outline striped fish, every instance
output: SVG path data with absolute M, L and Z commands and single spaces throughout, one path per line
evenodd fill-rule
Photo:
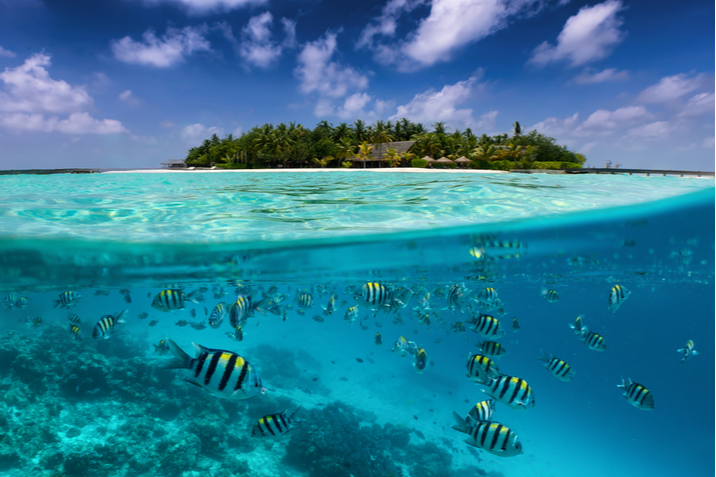
M 184 379 L 189 383 L 203 388 L 213 395 L 230 399 L 246 399 L 265 392 L 259 375 L 251 365 L 243 358 L 234 352 L 217 349 L 210 349 L 192 342 L 198 355 L 193 359 L 170 339 L 165 339 L 176 359 L 168 365 L 166 369 L 184 369 L 188 370 L 189 379 Z
M 314 300 L 312 294 L 306 291 L 302 291 L 296 290 L 294 301 L 298 306 L 299 308 L 306 309 L 314 307 Z
M 518 439 L 517 435 L 507 427 L 497 422 L 479 421 L 475 423 L 472 427 L 464 420 L 454 412 L 452 413 L 457 424 L 451 427 L 458 431 L 469 435 L 471 437 L 464 439 L 467 444 L 480 449 L 497 456 L 504 457 L 512 457 L 523 453 L 522 446 Z
M 118 318 L 123 314 L 121 313 L 117 315 L 104 315 L 97 323 L 94 328 L 93 333 L 93 339 L 108 339 L 115 330 L 116 325 L 120 323 L 124 323 L 124 320 Z
M 625 287 L 621 285 L 615 285 L 610 289 L 608 311 L 612 311 L 612 313 L 616 312 L 625 300 L 629 297 L 631 293 Z
M 31 319 L 28 317 L 26 317 L 25 322 L 28 326 L 28 328 L 38 328 L 44 324 L 44 321 L 42 317 L 37 317 L 33 319 Z
M 466 367 L 467 367 L 467 377 L 472 381 L 479 384 L 485 384 L 492 378 L 498 378 L 500 375 L 499 369 L 495 362 L 488 357 L 480 354 L 469 355 Z
M 54 303 L 53 308 L 59 306 L 62 308 L 70 308 L 76 305 L 81 297 L 81 295 L 76 292 L 72 291 L 67 291 L 60 294 L 57 300 L 53 300 Z
M 387 287 L 378 283 L 369 282 L 362 285 L 356 294 L 354 294 L 354 299 L 361 305 L 367 307 L 372 310 L 380 309 L 390 304 L 391 294 Z
M 465 420 L 470 424 L 474 424 L 479 421 L 491 421 L 493 414 L 495 410 L 495 405 L 496 401 L 494 399 L 490 399 L 484 401 L 478 402 L 468 413 Z
M 516 333 L 520 328 L 519 322 L 518 321 L 516 317 L 514 317 L 512 321 L 512 331 Z
M 553 355 L 549 356 L 542 351 L 543 356 L 538 358 L 540 360 L 544 362 L 544 367 L 550 371 L 554 376 L 563 381 L 571 381 L 574 373 L 569 365 L 564 361 L 557 358 Z
M 68 325 L 70 333 L 75 341 L 80 340 L 78 341 L 83 341 L 83 339 L 82 334 L 80 329 L 76 324 L 70 323 Z
M 493 306 L 499 301 L 496 289 L 492 287 L 486 287 L 478 293 L 477 298 L 476 296 L 477 301 L 484 305 L 489 306 Z
M 397 352 L 401 356 L 406 356 L 410 348 L 410 342 L 404 336 L 400 336 L 398 340 L 395 343 L 392 351 Z
M 73 314 L 69 314 L 68 321 L 73 324 L 77 325 L 81 324 L 81 320 L 77 315 Z
M 323 309 L 323 314 L 327 316 L 331 315 L 335 312 L 336 308 L 335 298 L 333 295 L 329 297 L 328 303 L 326 307 L 322 307 Z
M 227 310 L 225 302 L 220 302 L 214 307 L 208 319 L 209 325 L 212 329 L 219 329 L 226 315 Z
M 685 348 L 677 350 L 677 352 L 684 354 L 683 355 L 681 362 L 682 363 L 691 357 L 699 354 L 694 348 L 694 344 L 693 340 L 688 340 L 687 344 L 686 344 Z
M 293 429 L 292 424 L 294 415 L 302 408 L 298 407 L 291 415 L 287 415 L 287 410 L 279 414 L 269 414 L 259 419 L 257 423 L 253 427 L 251 433 L 252 437 L 276 437 L 285 434 Z
M 451 310 L 456 310 L 462 312 L 465 305 L 466 298 L 470 295 L 471 291 L 461 284 L 456 284 L 451 286 L 447 294 L 447 305 L 448 305 L 446 309 Z
M 588 330 L 587 326 L 583 326 L 581 333 L 581 340 L 587 344 L 589 348 L 598 351 L 604 351 L 607 349 L 605 340 L 602 336 L 597 333 Z
M 638 408 L 644 410 L 652 410 L 655 408 L 655 404 L 653 395 L 647 388 L 640 384 L 632 382 L 631 379 L 627 378 L 628 384 L 622 379 L 622 384 L 616 386 L 624 390 L 623 396 L 629 401 L 629 403 Z
M 166 354 L 169 350 L 169 347 L 165 339 L 161 339 L 158 344 L 154 344 L 155 353 L 162 355 Z
M 173 310 L 184 309 L 187 301 L 198 303 L 204 300 L 198 290 L 196 290 L 186 295 L 181 289 L 175 288 L 160 291 L 154 298 L 151 306 L 159 311 L 168 312 Z
M 258 302 L 254 302 L 251 296 L 247 295 L 238 295 L 236 301 L 231 306 L 229 310 L 229 314 L 231 326 L 235 329 L 239 326 L 244 324 L 248 317 L 253 316 L 253 312 L 256 311 L 263 313 L 260 307 L 263 303 L 263 299 Z
M 507 353 L 506 348 L 499 343 L 492 341 L 479 342 L 478 346 L 482 353 L 486 355 L 491 357 L 495 357 L 503 355 Z
M 358 307 L 357 305 L 354 306 L 349 308 L 346 312 L 344 316 L 344 320 L 348 321 L 350 323 L 354 322 L 358 317 L 359 312 Z
M 552 289 L 546 289 L 542 290 L 541 295 L 547 299 L 547 301 L 552 302 L 550 303 L 558 302 L 560 298 L 558 292 Z
M 487 394 L 494 398 L 498 401 L 516 410 L 523 410 L 530 409 L 535 407 L 535 401 L 532 389 L 523 379 L 506 375 L 502 375 L 497 378 L 489 378 L 485 384 L 489 387 L 489 390 L 482 390 Z
M 498 319 L 490 315 L 480 313 L 477 317 L 473 316 L 473 317 L 470 323 L 474 326 L 469 327 L 473 331 L 479 333 L 486 338 L 497 339 L 502 338 L 505 334 Z
M 427 364 L 427 356 L 426 352 L 423 348 L 419 348 L 415 354 L 415 358 L 414 365 L 417 373 L 422 374 Z

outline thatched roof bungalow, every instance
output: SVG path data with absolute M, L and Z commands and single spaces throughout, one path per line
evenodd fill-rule
M 388 149 L 394 148 L 399 155 L 409 151 L 416 142 L 417 141 L 396 141 L 392 142 L 379 144 L 372 144 L 372 148 L 370 152 L 372 159 L 368 159 L 366 162 L 366 167 L 379 167 L 381 163 L 385 158 Z M 351 161 L 363 163 L 361 155 L 356 155 Z

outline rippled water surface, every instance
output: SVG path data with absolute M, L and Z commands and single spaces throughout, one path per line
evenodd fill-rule
M 0 177 L 0 235 L 7 237 L 35 236 L 125 242 L 204 242 L 225 243 L 261 240 L 285 240 L 389 232 L 506 221 L 645 202 L 677 195 L 713 186 L 713 180 L 687 178 L 587 175 L 581 176 L 497 174 L 415 174 L 365 172 L 263 173 L 194 173 L 61 175 Z

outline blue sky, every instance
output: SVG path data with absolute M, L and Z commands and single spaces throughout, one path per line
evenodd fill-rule
M 0 0 L 0 169 L 56 167 L 156 167 L 165 159 L 185 157 L 187 149 L 213 134 L 237 134 L 259 124 L 295 121 L 311 128 L 322 119 L 332 123 L 406 118 L 427 124 L 444 120 L 451 128 L 491 134 L 509 132 L 514 121 L 556 138 L 558 142 L 586 155 L 590 166 L 603 167 L 607 160 L 629 167 L 714 170 L 714 2 L 706 1 L 607 0 L 602 2 L 551 0 L 385 0 L 379 1 L 251 0 Z

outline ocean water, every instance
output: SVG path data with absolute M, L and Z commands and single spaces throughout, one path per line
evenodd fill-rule
M 0 475 L 15 476 L 474 476 L 662 476 L 714 474 L 714 180 L 657 177 L 476 174 L 410 174 L 368 172 L 343 173 L 116 174 L 0 177 L 0 418 Z M 492 418 L 516 433 L 524 453 L 503 458 L 465 444 L 467 435 L 454 430 L 453 410 L 462 416 L 489 396 L 466 376 L 466 361 L 486 338 L 468 328 L 470 319 L 481 312 L 498 318 L 506 334 L 497 340 L 508 353 L 494 359 L 501 373 L 526 380 L 533 392 L 535 408 L 517 411 L 498 401 Z M 221 398 L 184 381 L 189 371 L 165 368 L 173 354 L 155 349 L 167 337 L 193 356 L 192 343 L 240 354 L 259 373 L 265 392 L 243 400 Z M 233 304 L 238 295 L 252 297 L 260 308 L 243 322 L 240 342 L 227 316 L 217 330 L 206 325 L 216 303 Z M 376 310 L 360 303 L 355 321 L 344 318 L 365 283 L 379 283 L 398 301 Z M 262 416 L 297 410 L 289 432 L 279 437 L 252 437 L 252 428 Z M 622 396 L 622 378 L 644 385 L 655 399 L 654 410 L 637 409 Z M 197 300 L 167 313 L 151 306 L 158 293 L 170 288 Z M 575 375 L 569 383 L 556 379 L 538 358 L 543 351 L 569 363 Z M 606 351 L 591 350 L 570 327 L 578 317 L 606 341 Z M 427 352 L 426 367 L 418 373 L 415 356 L 391 351 L 401 335 Z M 104 340 L 92 338 L 101 317 L 121 314 L 123 319 Z M 495 288 L 503 307 L 489 310 L 475 298 L 486 288 Z M 610 291 L 617 284 L 630 293 L 615 312 L 608 311 Z M 66 290 L 81 295 L 69 308 L 53 302 Z M 79 317 L 82 340 L 74 340 L 68 322 L 71 313 Z M 691 339 L 698 354 L 682 362 L 680 350 Z M 464 290 L 457 309 L 447 299 L 454 285 Z M 301 308 L 296 293 L 311 294 L 313 305 Z M 547 300 L 545 290 L 557 291 L 559 300 Z M 325 311 L 333 295 L 336 311 Z

